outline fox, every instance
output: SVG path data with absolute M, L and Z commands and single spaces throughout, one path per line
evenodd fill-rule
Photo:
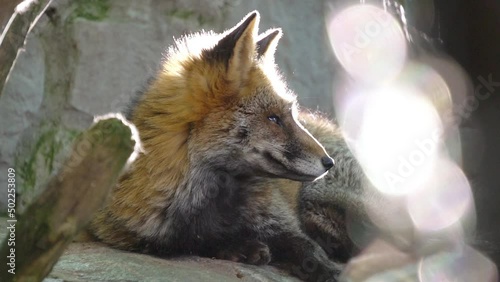
M 96 214 L 90 225 L 90 231 L 97 239 L 114 248 L 163 256 L 190 254 L 257 265 L 288 265 L 292 274 L 305 281 L 337 281 L 343 265 L 331 260 L 322 247 L 304 232 L 295 208 L 300 206 L 293 194 L 304 185 L 325 176 L 336 164 L 320 142 L 301 124 L 300 119 L 307 116 L 298 104 L 296 95 L 286 84 L 275 63 L 274 54 L 283 31 L 277 27 L 258 35 L 260 15 L 254 10 L 232 28 L 222 33 L 202 32 L 184 36 L 168 49 L 160 69 L 150 81 L 144 92 L 135 99 L 127 117 L 138 130 L 142 149 L 113 188 L 106 204 Z M 283 192 L 289 186 L 291 193 Z

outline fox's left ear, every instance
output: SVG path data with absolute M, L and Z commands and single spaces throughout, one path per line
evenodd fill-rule
M 278 42 L 282 35 L 282 32 L 280 28 L 271 29 L 260 35 L 256 44 L 257 46 L 257 58 L 260 59 L 270 60 L 274 61 L 274 55 Z
M 257 34 L 258 25 L 260 17 L 258 11 L 253 11 L 246 16 L 240 23 L 226 33 L 223 37 L 210 52 L 212 56 L 216 59 L 225 63 L 226 71 L 226 79 L 231 82 L 236 83 L 240 82 L 247 76 L 255 58 L 256 45 L 255 38 Z

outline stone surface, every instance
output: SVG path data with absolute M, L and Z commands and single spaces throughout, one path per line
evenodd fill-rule
M 44 55 L 40 40 L 34 36 L 27 39 L 26 49 L 21 50 L 14 68 L 9 77 L 9 83 L 6 84 L 3 92 L 0 98 L 0 132 L 2 142 L 0 144 L 0 171 L 6 172 L 8 168 L 14 167 L 16 150 L 18 144 L 23 134 L 32 124 L 40 108 L 44 95 Z M 0 205 L 3 211 L 6 204 L 6 189 L 2 189 L 0 193 Z M 8 173 L 0 173 L 0 183 L 6 183 Z
M 63 281 L 157 281 L 188 282 L 192 281 L 221 282 L 239 281 L 244 282 L 272 282 L 276 281 L 285 282 L 298 282 L 299 280 L 272 266 L 255 266 L 227 261 L 191 256 L 166 258 L 161 258 L 143 254 L 133 253 L 112 249 L 96 242 L 71 243 L 49 275 L 44 281 L 48 282 Z M 0 242 L 6 236 L 6 218 L 0 216 Z
M 233 281 L 261 282 L 266 281 L 300 281 L 271 266 L 255 266 L 213 259 L 192 256 L 184 257 L 176 257 L 167 259 L 141 254 L 120 251 L 108 248 L 98 243 L 72 243 L 48 277 L 65 281 L 107 281 L 111 280 L 128 281 L 177 281 L 181 282 L 196 281 L 218 282 Z
M 121 23 L 109 22 L 95 22 L 77 19 L 74 25 L 74 37 L 78 44 L 80 51 L 76 67 L 70 102 L 73 107 L 83 112 L 94 115 L 99 115 L 107 113 L 111 110 L 122 110 L 126 105 L 130 97 L 147 79 L 161 54 L 163 47 L 159 44 L 144 44 L 144 42 L 154 42 L 158 40 L 151 24 L 138 24 L 126 22 Z M 129 34 L 135 34 L 134 38 Z

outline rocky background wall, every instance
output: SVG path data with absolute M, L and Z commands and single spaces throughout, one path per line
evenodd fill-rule
M 277 54 L 277 62 L 292 88 L 298 93 L 300 104 L 332 114 L 331 92 L 334 63 L 321 18 L 325 7 L 323 1 L 239 1 L 225 0 L 203 1 L 190 0 L 174 1 L 148 0 L 141 1 L 127 0 L 57 0 L 50 5 L 27 38 L 25 49 L 20 54 L 0 98 L 0 171 L 7 171 L 8 167 L 14 166 L 17 172 L 18 190 L 21 196 L 18 200 L 22 207 L 33 198 L 64 158 L 68 146 L 79 132 L 91 124 L 94 116 L 123 110 L 131 97 L 140 89 L 155 71 L 165 48 L 174 42 L 174 38 L 193 31 L 212 30 L 219 32 L 234 25 L 247 13 L 256 9 L 261 13 L 261 31 L 274 27 L 283 27 L 284 33 Z M 0 207 L 3 211 L 6 204 L 6 188 L 0 191 Z M 0 177 L 0 183 L 6 183 L 7 174 L 3 173 Z

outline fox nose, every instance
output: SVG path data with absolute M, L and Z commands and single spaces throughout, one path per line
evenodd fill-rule
M 327 156 L 323 156 L 321 159 L 321 161 L 326 170 L 328 170 L 334 166 L 334 161 L 331 157 Z

